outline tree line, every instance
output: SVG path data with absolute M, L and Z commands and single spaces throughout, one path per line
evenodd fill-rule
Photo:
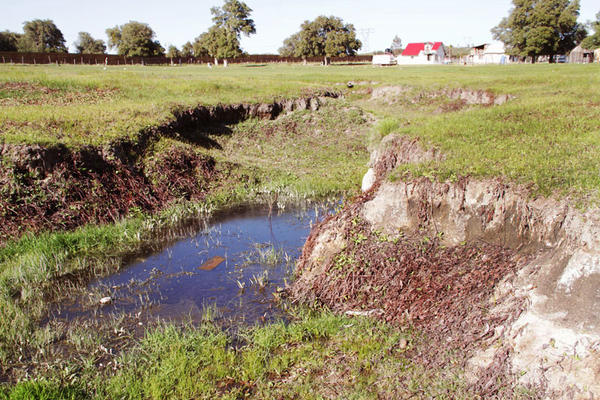
M 108 48 L 115 49 L 119 55 L 129 57 L 142 57 L 165 56 L 173 58 L 184 57 L 211 57 L 216 60 L 236 58 L 244 55 L 240 42 L 241 35 L 249 36 L 256 33 L 255 23 L 251 17 L 252 9 L 241 0 L 225 0 L 223 6 L 210 8 L 213 24 L 207 31 L 190 41 L 186 42 L 181 49 L 171 46 L 166 50 L 155 37 L 155 33 L 148 24 L 136 21 L 132 21 L 106 29 L 108 40 L 106 44 L 103 40 L 94 38 L 87 32 L 80 32 L 77 40 L 74 44 L 77 52 L 81 54 L 104 54 Z M 340 18 L 320 16 L 313 22 L 306 21 L 293 44 L 294 50 L 281 52 L 286 54 L 305 58 L 309 57 L 322 56 L 327 60 L 331 57 L 346 55 L 355 55 L 361 44 L 357 39 L 354 27 L 350 24 L 344 24 Z M 66 53 L 65 40 L 62 33 L 52 20 L 36 20 L 24 22 L 24 33 L 0 32 L 0 51 L 38 52 L 43 53 Z
M 242 35 L 249 36 L 256 33 L 255 23 L 251 17 L 252 9 L 241 0 L 225 0 L 223 6 L 211 8 L 213 26 L 193 40 L 185 43 L 181 49 L 171 46 L 166 50 L 155 37 L 155 33 L 147 23 L 132 21 L 106 29 L 108 42 L 94 38 L 87 32 L 80 32 L 74 46 L 79 54 L 104 54 L 108 48 L 115 49 L 120 56 L 139 57 L 165 56 L 173 58 L 182 57 L 211 57 L 215 60 L 237 58 L 244 54 L 239 42 Z M 555 54 L 566 54 L 578 44 L 587 49 L 600 48 L 600 11 L 596 16 L 596 21 L 585 24 L 578 23 L 580 5 L 579 0 L 513 0 L 513 7 L 497 26 L 492 29 L 493 37 L 506 45 L 507 53 L 514 56 L 525 57 L 551 56 Z M 319 16 L 315 20 L 302 23 L 299 31 L 284 40 L 278 54 L 288 57 L 323 57 L 326 64 L 334 57 L 355 55 L 363 44 L 356 38 L 355 27 L 334 16 Z M 52 53 L 67 53 L 64 36 L 53 20 L 36 20 L 24 22 L 23 33 L 5 31 L 0 33 L 0 51 L 10 51 Z M 393 41 L 391 51 L 398 52 L 401 48 L 401 39 L 396 36 Z M 587 30 L 594 30 L 590 36 Z
M 579 44 L 585 48 L 594 49 L 600 46 L 600 13 L 596 14 L 597 22 L 588 22 L 587 26 L 577 22 L 579 16 L 580 4 L 579 0 L 513 0 L 514 7 L 509 11 L 508 17 L 503 18 L 499 24 L 491 30 L 494 38 L 505 43 L 507 54 L 524 58 L 530 58 L 534 63 L 537 56 L 548 56 L 551 63 L 552 56 L 558 54 L 566 54 Z M 593 35 L 588 36 L 587 27 L 596 31 Z

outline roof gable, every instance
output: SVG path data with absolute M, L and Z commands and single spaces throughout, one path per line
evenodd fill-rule
M 409 43 L 402 53 L 402 56 L 415 56 L 419 55 L 420 52 L 424 50 L 424 43 Z
M 432 51 L 436 51 L 443 45 L 442 42 L 422 42 L 418 43 L 409 43 L 402 53 L 402 56 L 418 56 L 422 50 L 423 52 L 425 48 L 425 43 L 431 43 L 432 45 Z

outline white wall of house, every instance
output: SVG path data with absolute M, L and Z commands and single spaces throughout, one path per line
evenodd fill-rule
M 428 54 L 424 51 L 420 51 L 418 56 L 407 56 L 399 55 L 397 58 L 397 63 L 404 65 L 416 65 L 443 64 L 445 59 L 445 53 L 442 45 L 437 51 L 432 51 Z
M 471 54 L 469 58 L 469 62 L 473 64 L 502 64 L 509 63 L 510 57 L 505 54 L 504 45 L 499 42 L 492 42 L 494 43 L 485 44 L 483 50 L 475 48 L 471 50 Z
M 375 65 L 395 65 L 396 61 L 395 57 L 391 54 L 382 54 L 380 55 L 374 55 L 372 60 L 372 64 Z

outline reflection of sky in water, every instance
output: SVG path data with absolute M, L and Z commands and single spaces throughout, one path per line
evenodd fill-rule
M 149 313 L 166 318 L 198 315 L 203 306 L 215 304 L 227 316 L 250 320 L 255 320 L 264 314 L 272 314 L 272 294 L 275 289 L 284 285 L 284 278 L 289 278 L 302 247 L 310 231 L 311 224 L 318 218 L 322 218 L 324 207 L 314 205 L 301 209 L 274 211 L 270 219 L 266 209 L 244 211 L 220 218 L 193 237 L 179 241 L 159 253 L 151 255 L 106 278 L 91 283 L 90 288 L 94 288 L 104 295 L 113 297 L 113 303 L 98 310 L 102 313 L 118 311 L 136 312 L 143 303 L 147 306 L 150 302 L 155 305 L 147 309 Z M 58 317 L 85 317 L 91 311 L 83 312 L 73 306 L 63 308 Z M 198 269 L 206 262 L 217 255 L 226 259 L 214 269 L 209 271 Z M 265 255 L 274 251 L 278 254 L 278 264 L 272 265 L 260 263 L 261 252 Z M 268 285 L 265 290 L 259 290 L 253 281 L 268 274 Z M 244 286 L 244 290 L 240 291 L 240 284 Z

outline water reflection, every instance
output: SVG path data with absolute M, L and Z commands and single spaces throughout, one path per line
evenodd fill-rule
M 140 258 L 116 274 L 92 282 L 89 286 L 89 307 L 82 306 L 86 301 L 79 299 L 70 304 L 63 304 L 55 314 L 55 318 L 71 320 L 77 318 L 96 318 L 117 313 L 144 314 L 148 316 L 169 319 L 200 319 L 204 307 L 214 304 L 224 317 L 247 322 L 262 321 L 281 317 L 282 313 L 273 302 L 273 293 L 279 288 L 285 286 L 313 223 L 332 210 L 337 202 L 328 202 L 287 209 L 270 211 L 268 207 L 247 209 L 217 216 L 194 236 L 178 241 L 160 252 Z M 110 297 L 110 302 L 100 304 L 92 299 Z

